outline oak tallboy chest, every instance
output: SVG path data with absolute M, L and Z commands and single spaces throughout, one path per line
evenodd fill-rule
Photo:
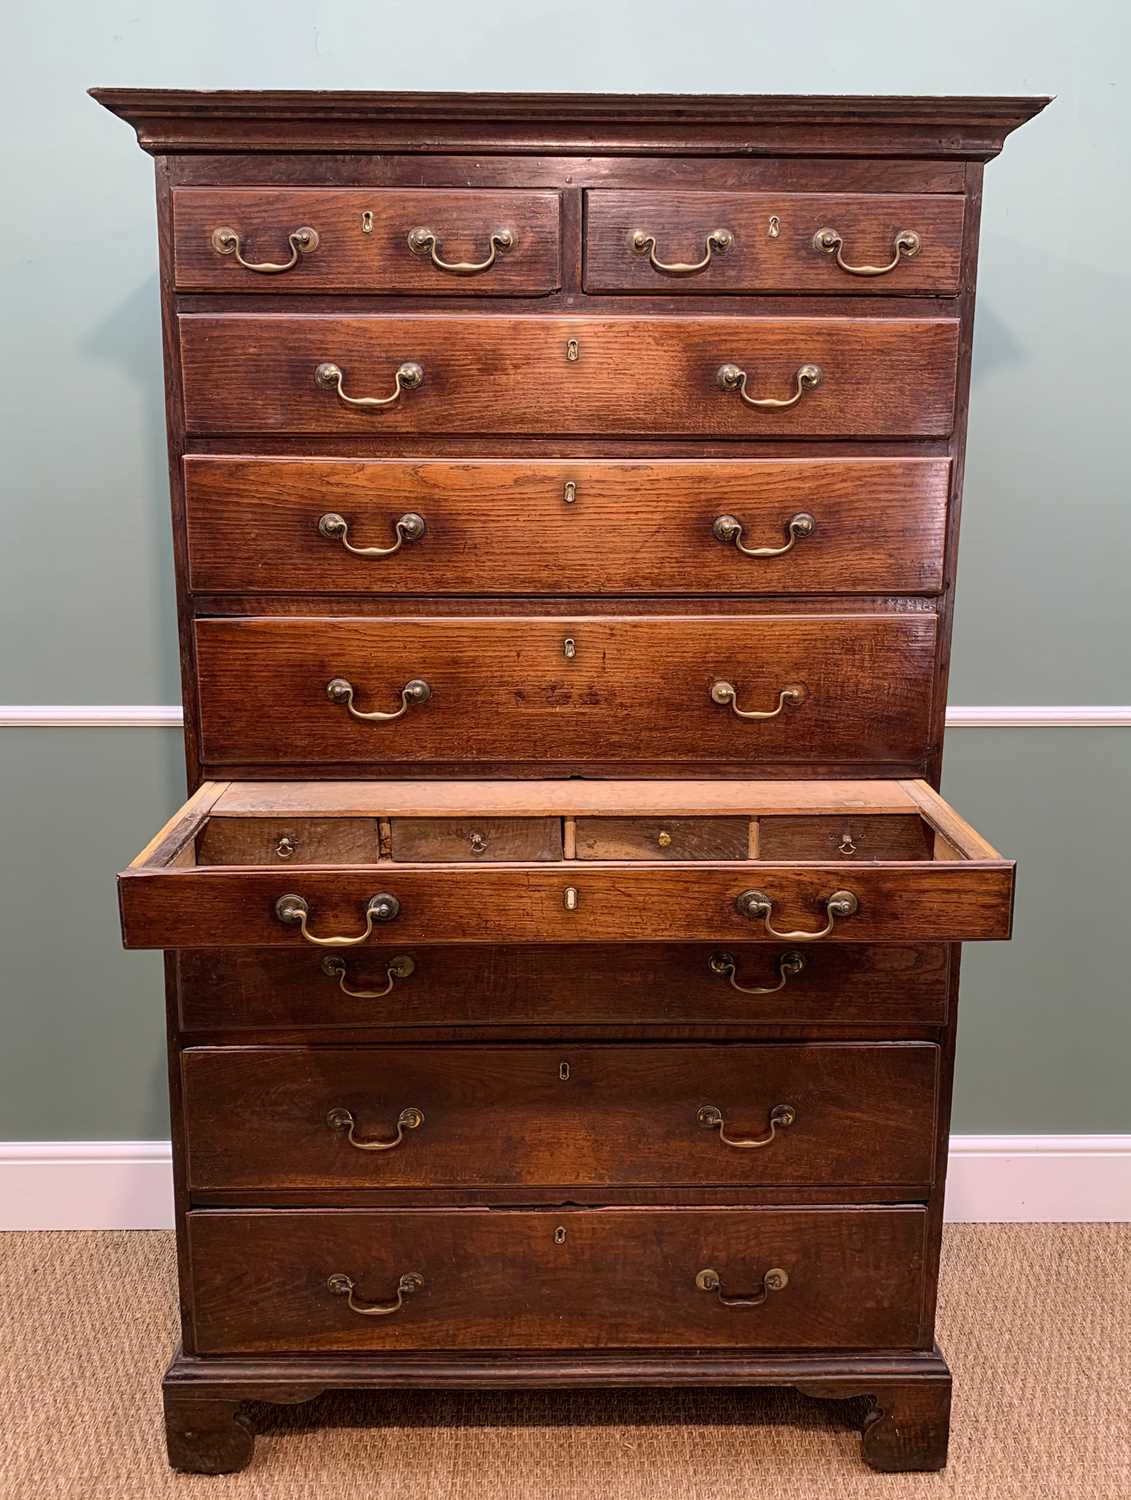
M 395 95 L 95 90 L 156 158 L 170 461 L 191 799 L 120 878 L 125 944 L 165 950 L 183 1346 L 164 1381 L 169 1454 L 177 1468 L 221 1473 L 252 1456 L 246 1401 L 303 1401 L 329 1388 L 788 1384 L 817 1397 L 869 1396 L 863 1457 L 879 1469 L 939 1468 L 946 1461 L 950 1376 L 933 1334 L 961 942 L 1010 935 L 1013 868 L 938 797 L 984 164 L 1044 99 Z

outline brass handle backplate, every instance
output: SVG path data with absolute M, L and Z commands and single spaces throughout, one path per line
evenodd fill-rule
M 418 1129 L 424 1122 L 424 1113 L 416 1107 L 405 1107 L 397 1117 L 395 1138 L 388 1140 L 361 1140 L 355 1134 L 356 1124 L 355 1117 L 348 1108 L 336 1107 L 329 1111 L 325 1121 L 330 1129 L 338 1133 L 344 1133 L 351 1146 L 362 1151 L 376 1152 L 394 1149 L 403 1141 L 406 1132 Z
M 828 921 L 823 928 L 815 931 L 800 931 L 780 932 L 770 924 L 773 906 L 771 898 L 763 892 L 751 889 L 741 893 L 736 899 L 735 905 L 741 915 L 752 920 L 762 919 L 766 930 L 771 936 L 788 941 L 810 941 L 826 937 L 833 932 L 836 921 L 856 914 L 859 909 L 859 901 L 856 895 L 848 890 L 836 890 L 824 902 Z
M 393 393 L 386 397 L 354 397 L 346 394 L 343 388 L 344 375 L 340 367 L 331 362 L 323 362 L 317 365 L 314 374 L 315 382 L 320 388 L 335 390 L 340 400 L 352 406 L 367 408 L 381 408 L 390 406 L 399 399 L 403 391 L 418 389 L 424 382 L 424 369 L 419 363 L 408 361 L 401 364 L 395 372 Z
M 788 706 L 795 707 L 803 703 L 807 695 L 806 689 L 800 684 L 789 684 L 780 690 L 776 707 L 769 710 L 742 710 L 737 705 L 737 690 L 734 685 L 724 680 L 716 680 L 709 689 L 709 695 L 713 703 L 722 706 L 729 705 L 738 718 L 750 720 L 763 720 L 775 718 Z
M 898 230 L 893 238 L 893 257 L 889 263 L 880 266 L 848 264 L 843 258 L 843 236 L 835 229 L 826 227 L 818 230 L 812 238 L 812 248 L 816 251 L 834 255 L 837 266 L 847 274 L 864 277 L 875 277 L 892 272 L 903 258 L 910 259 L 918 255 L 921 248 L 921 238 L 916 232 L 908 230 Z
M 742 543 L 743 525 L 737 518 L 728 514 L 717 516 L 713 523 L 712 530 L 715 539 L 724 544 L 733 544 L 737 551 L 751 558 L 772 558 L 784 555 L 793 549 L 797 542 L 813 535 L 817 526 L 816 520 L 810 513 L 796 513 L 785 525 L 787 540 L 783 546 L 750 548 Z
M 323 513 L 318 522 L 318 530 L 321 536 L 329 540 L 338 540 L 352 555 L 368 558 L 381 558 L 391 556 L 398 552 L 404 543 L 417 541 L 425 535 L 426 523 L 423 517 L 417 513 L 410 512 L 402 515 L 394 524 L 395 541 L 390 547 L 358 547 L 350 543 L 348 536 L 348 524 L 345 518 L 337 513 Z
M 691 263 L 667 263 L 659 260 L 656 255 L 657 238 L 643 229 L 634 230 L 630 240 L 632 252 L 642 255 L 647 254 L 652 267 L 659 273 L 674 275 L 689 275 L 705 270 L 710 264 L 713 253 L 724 253 L 734 245 L 734 233 L 727 228 L 718 228 L 708 234 L 705 240 L 705 253 L 699 261 Z
M 351 683 L 344 679 L 334 678 L 327 684 L 326 693 L 331 702 L 345 705 L 352 716 L 357 719 L 372 722 L 387 722 L 401 718 L 411 706 L 427 704 L 432 695 L 432 688 L 426 680 L 412 678 L 401 690 L 401 707 L 394 711 L 374 711 L 364 712 L 356 708 L 353 701 L 354 689 Z
M 727 1136 L 725 1117 L 721 1109 L 713 1105 L 704 1105 L 697 1112 L 697 1122 L 703 1129 L 718 1129 L 720 1139 L 725 1145 L 740 1149 L 755 1149 L 771 1145 L 778 1130 L 791 1126 L 797 1118 L 797 1112 L 793 1105 L 780 1104 L 773 1107 L 769 1113 L 767 1133 L 760 1137 L 748 1138 Z
M 329 1291 L 336 1296 L 346 1297 L 349 1309 L 355 1313 L 366 1316 L 382 1316 L 396 1313 L 403 1306 L 405 1299 L 424 1288 L 424 1277 L 418 1272 L 408 1272 L 399 1277 L 395 1299 L 387 1303 L 361 1303 L 354 1298 L 355 1282 L 345 1273 L 336 1273 L 330 1276 L 326 1284 Z
M 238 264 L 245 269 L 258 274 L 280 274 L 293 269 L 298 263 L 301 255 L 311 254 L 319 247 L 319 237 L 317 231 L 308 226 L 299 227 L 287 236 L 292 252 L 289 260 L 282 263 L 267 262 L 253 263 L 247 261 L 242 257 L 240 236 L 232 228 L 225 226 L 214 229 L 211 236 L 212 250 L 221 255 L 234 255 Z
M 801 365 L 795 373 L 795 391 L 791 397 L 784 399 L 766 397 L 754 398 L 747 393 L 747 372 L 732 363 L 726 363 L 716 371 L 716 380 L 722 391 L 738 393 L 744 403 L 752 407 L 769 410 L 790 408 L 799 402 L 803 395 L 820 385 L 823 375 L 819 366 L 809 363 Z
M 708 965 L 712 973 L 727 977 L 732 988 L 743 994 L 754 995 L 767 995 L 779 992 L 786 986 L 788 979 L 800 973 L 805 965 L 805 959 L 800 953 L 790 951 L 781 955 L 778 963 L 779 983 L 763 987 L 744 986 L 738 983 L 736 976 L 736 961 L 732 954 L 725 952 L 716 952 L 709 956 Z M 332 963 L 340 963 L 340 960 L 324 959 L 323 968 Z
M 783 1290 L 788 1285 L 789 1275 L 783 1268 L 770 1268 L 763 1277 L 760 1291 L 748 1296 L 730 1296 L 723 1293 L 720 1275 L 713 1268 L 705 1268 L 697 1273 L 693 1282 L 698 1290 L 717 1293 L 718 1301 L 725 1307 L 743 1308 L 760 1306 L 766 1301 L 769 1293 Z
M 432 263 L 438 270 L 457 275 L 472 275 L 487 271 L 495 264 L 498 254 L 511 250 L 517 242 L 517 235 L 509 227 L 493 231 L 489 238 L 489 254 L 484 260 L 477 262 L 447 262 L 440 258 L 440 243 L 434 231 L 426 226 L 417 226 L 410 231 L 407 238 L 410 250 L 416 255 L 429 255 Z
M 308 930 L 309 905 L 305 898 L 295 894 L 286 894 L 279 898 L 275 905 L 275 914 L 278 920 L 285 925 L 298 925 L 302 937 L 310 943 L 324 947 L 338 947 L 353 946 L 363 943 L 370 937 L 375 923 L 387 922 L 395 919 L 400 911 L 400 902 L 395 896 L 387 893 L 379 893 L 370 899 L 366 907 L 366 924 L 364 930 L 356 936 L 317 937 Z
M 407 955 L 400 955 L 389 960 L 386 969 L 387 981 L 383 988 L 372 990 L 361 990 L 350 988 L 346 982 L 348 972 L 346 963 L 340 958 L 328 955 L 321 960 L 321 971 L 331 978 L 337 978 L 340 990 L 348 997 L 367 1000 L 384 997 L 391 993 L 397 979 L 407 979 L 415 971 L 415 961 Z

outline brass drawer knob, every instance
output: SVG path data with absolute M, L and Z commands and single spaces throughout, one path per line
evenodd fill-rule
M 715 538 L 724 545 L 733 544 L 737 551 L 748 557 L 765 559 L 781 556 L 793 549 L 797 542 L 813 535 L 816 529 L 816 520 L 811 514 L 802 512 L 794 515 L 785 525 L 787 540 L 783 546 L 749 548 L 742 542 L 743 526 L 737 518 L 728 514 L 719 516 L 713 521 L 712 531 Z
M 328 955 L 321 960 L 321 971 L 329 977 L 338 979 L 339 989 L 350 998 L 367 999 L 382 998 L 392 993 L 396 979 L 406 979 L 412 975 L 415 969 L 415 961 L 407 955 L 396 956 L 389 961 L 386 967 L 387 981 L 383 988 L 372 990 L 359 990 L 347 986 L 347 965 L 343 959 Z
M 807 392 L 814 390 L 820 385 L 823 375 L 819 366 L 809 363 L 801 365 L 795 373 L 795 391 L 791 397 L 784 399 L 767 397 L 754 399 L 747 393 L 747 372 L 731 362 L 720 366 L 716 374 L 716 382 L 724 392 L 737 392 L 744 403 L 752 407 L 769 410 L 790 408 L 797 404 Z
M 363 712 L 354 706 L 354 688 L 348 680 L 334 677 L 327 685 L 326 692 L 331 702 L 346 706 L 352 717 L 369 722 L 388 722 L 401 718 L 411 706 L 422 705 L 428 702 L 433 694 L 429 683 L 422 679 L 411 679 L 401 690 L 401 707 L 394 711 L 375 711 Z
M 705 253 L 701 259 L 693 263 L 665 263 L 656 257 L 657 237 L 639 228 L 632 233 L 630 244 L 633 252 L 642 255 L 647 254 L 651 265 L 659 273 L 673 275 L 688 275 L 703 271 L 709 266 L 714 253 L 724 253 L 733 246 L 735 237 L 730 229 L 718 228 L 707 235 L 705 241 Z
M 739 984 L 736 977 L 736 962 L 732 954 L 725 952 L 717 952 L 709 956 L 708 967 L 712 973 L 729 978 L 730 986 L 741 993 L 751 995 L 767 995 L 776 993 L 785 987 L 789 978 L 798 975 L 805 967 L 805 958 L 798 952 L 788 952 L 781 955 L 778 962 L 779 982 L 773 985 L 762 987 L 752 987 Z M 324 969 L 327 964 L 341 961 L 328 959 L 323 961 Z
M 364 930 L 356 936 L 317 937 L 308 930 L 309 905 L 305 898 L 295 894 L 287 894 L 279 898 L 275 905 L 275 915 L 283 925 L 298 925 L 302 938 L 313 944 L 325 947 L 353 946 L 365 942 L 371 934 L 375 923 L 394 920 L 400 913 L 400 902 L 395 896 L 387 893 L 379 893 L 370 899 L 366 908 L 366 924 Z
M 767 1133 L 760 1137 L 746 1138 L 728 1136 L 726 1132 L 726 1121 L 722 1110 L 713 1105 L 704 1105 L 697 1112 L 697 1122 L 703 1129 L 717 1129 L 722 1144 L 739 1149 L 758 1149 L 769 1145 L 774 1141 L 777 1130 L 790 1127 L 798 1117 L 795 1107 L 789 1104 L 780 1104 L 773 1107 L 769 1113 Z
M 349 527 L 345 518 L 337 513 L 323 513 L 318 522 L 318 533 L 326 539 L 339 541 L 353 555 L 366 558 L 381 558 L 391 556 L 400 551 L 403 544 L 420 540 L 426 533 L 426 522 L 420 514 L 410 512 L 402 515 L 394 524 L 395 541 L 390 547 L 358 547 L 350 543 L 348 536 Z
M 732 684 L 724 680 L 715 680 L 708 691 L 711 701 L 720 706 L 729 706 L 737 717 L 748 720 L 765 720 L 774 718 L 781 714 L 786 706 L 796 707 L 803 703 L 807 695 L 805 687 L 800 684 L 789 684 L 779 691 L 777 706 L 769 710 L 742 710 L 737 705 L 737 688 Z
M 477 262 L 447 262 L 440 258 L 440 243 L 434 231 L 426 226 L 417 226 L 410 231 L 407 237 L 410 251 L 417 256 L 429 255 L 433 266 L 446 273 L 460 275 L 471 275 L 485 272 L 493 266 L 499 253 L 505 253 L 514 248 L 518 237 L 512 229 L 504 228 L 493 231 L 489 238 L 489 253 L 485 259 Z
M 720 1275 L 714 1269 L 706 1268 L 696 1274 L 694 1284 L 698 1290 L 716 1294 L 719 1302 L 726 1307 L 744 1308 L 761 1306 L 767 1299 L 769 1293 L 783 1290 L 789 1282 L 788 1272 L 781 1268 L 770 1268 L 763 1277 L 760 1291 L 749 1296 L 734 1296 L 723 1294 Z
M 424 382 L 424 368 L 418 363 L 409 361 L 401 364 L 395 373 L 393 394 L 386 397 L 355 397 L 347 395 L 343 388 L 344 377 L 341 368 L 332 362 L 324 362 L 317 365 L 314 375 L 315 382 L 320 388 L 335 390 L 340 400 L 351 406 L 369 408 L 389 407 L 398 400 L 403 391 L 417 390 Z
M 397 1118 L 395 1138 L 388 1140 L 377 1139 L 363 1140 L 355 1135 L 356 1121 L 351 1111 L 343 1107 L 335 1107 L 328 1113 L 326 1122 L 330 1129 L 338 1133 L 344 1133 L 349 1144 L 356 1149 L 371 1152 L 387 1151 L 396 1148 L 405 1137 L 405 1132 L 416 1130 L 424 1123 L 424 1113 L 416 1107 L 408 1107 L 402 1110 Z
M 300 256 L 313 253 L 319 247 L 319 237 L 317 231 L 308 226 L 301 226 L 287 236 L 292 252 L 289 260 L 283 263 L 264 262 L 251 264 L 242 257 L 240 237 L 235 230 L 225 226 L 214 229 L 211 236 L 211 248 L 220 255 L 234 255 L 237 263 L 246 270 L 260 274 L 280 274 L 291 270 L 298 264 Z
M 811 941 L 825 937 L 832 933 L 837 920 L 853 916 L 859 911 L 859 900 L 853 892 L 846 890 L 834 891 L 824 903 L 828 920 L 824 927 L 815 931 L 799 931 L 782 932 L 773 927 L 770 920 L 773 907 L 772 899 L 763 892 L 751 889 L 741 893 L 736 899 L 735 904 L 739 914 L 752 920 L 761 919 L 767 932 L 773 937 L 789 941 Z
M 330 1276 L 326 1284 L 329 1291 L 334 1295 L 347 1298 L 347 1307 L 353 1312 L 365 1316 L 383 1316 L 395 1313 L 404 1305 L 404 1300 L 424 1287 L 424 1277 L 418 1272 L 409 1272 L 400 1276 L 394 1301 L 386 1303 L 361 1303 L 354 1298 L 355 1282 L 345 1273 L 336 1273 Z
M 873 277 L 887 274 L 893 271 L 903 258 L 910 259 L 918 255 L 921 248 L 921 238 L 916 232 L 908 230 L 898 230 L 893 238 L 893 258 L 886 265 L 852 265 L 843 259 L 843 237 L 836 229 L 825 227 L 816 232 L 811 242 L 813 250 L 835 256 L 836 265 L 847 274 L 864 277 Z

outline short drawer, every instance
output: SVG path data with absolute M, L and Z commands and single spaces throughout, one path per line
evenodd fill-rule
M 722 1185 L 816 1187 L 847 1183 L 922 1189 L 933 1181 L 939 1049 L 930 1043 L 852 1043 L 571 1046 L 563 1043 L 540 1046 L 190 1048 L 181 1055 L 189 1189 L 201 1201 L 211 1193 L 253 1190 L 283 1191 L 450 1187 Z
M 395 818 L 390 820 L 390 853 L 393 861 L 440 863 L 479 861 L 486 863 L 525 861 L 539 862 L 561 860 L 563 855 L 562 824 L 560 818 L 503 818 L 486 816 L 478 817 Z
M 560 196 L 552 191 L 427 189 L 181 188 L 173 192 L 174 276 L 178 291 L 292 295 L 326 291 L 476 296 L 549 293 L 560 285 Z
M 505 460 L 285 458 L 189 455 L 183 460 L 190 577 L 197 592 L 424 594 L 921 594 L 941 591 L 950 462 L 946 458 Z
M 181 1026 L 188 1032 L 508 1026 L 740 1025 L 942 1026 L 947 1016 L 948 952 L 942 945 L 865 944 L 770 946 L 728 941 L 728 945 L 632 944 L 579 944 L 433 947 L 412 945 L 390 951 L 328 953 L 261 950 L 181 950 L 177 959 Z
M 960 282 L 964 199 L 957 195 L 833 194 L 714 192 L 657 192 L 596 190 L 586 193 L 585 286 L 587 291 L 678 295 L 773 292 L 891 295 L 908 294 L 956 295 Z
M 925 1339 L 926 1212 L 918 1208 L 619 1208 L 505 1212 L 471 1209 L 191 1212 L 186 1221 L 197 1353 L 224 1354 L 327 1350 L 673 1348 L 875 1349 L 919 1347 Z M 388 1316 L 366 1315 L 383 1306 Z
M 739 860 L 748 858 L 753 851 L 756 831 L 751 819 L 735 817 L 682 818 L 677 817 L 605 817 L 578 819 L 575 828 L 577 858 L 596 860 Z
M 195 626 L 203 761 L 213 764 L 489 765 L 524 762 L 571 770 L 590 763 L 857 762 L 914 763 L 928 739 L 936 617 L 922 612 L 897 614 L 680 616 L 270 617 L 200 619 Z
M 954 318 L 822 317 L 593 318 L 550 316 L 315 315 L 182 314 L 179 327 L 187 434 L 374 434 L 656 435 L 732 438 L 947 436 L 953 427 L 959 323 Z

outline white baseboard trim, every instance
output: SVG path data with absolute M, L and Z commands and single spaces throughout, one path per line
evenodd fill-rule
M 0 728 L 180 728 L 184 722 L 180 705 L 0 705 Z M 946 723 L 948 728 L 1099 727 L 1125 727 L 1131 724 L 1131 705 L 952 706 L 947 710 Z
M 1062 1136 L 954 1136 L 951 1141 L 946 1218 L 953 1222 L 1066 1222 L 1131 1221 L 1131 1135 L 1066 1135 Z M 170 1147 L 167 1141 L 0 1143 L 0 1229 L 164 1229 L 172 1226 Z

